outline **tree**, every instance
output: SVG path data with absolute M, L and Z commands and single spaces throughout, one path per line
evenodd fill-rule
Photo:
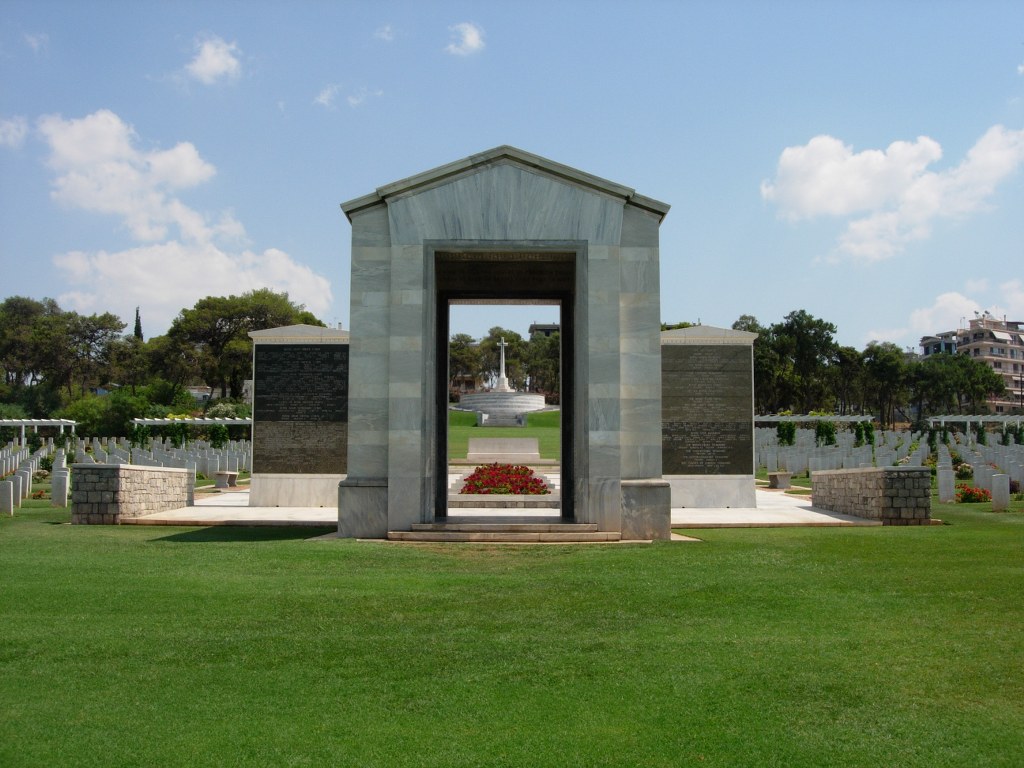
M 449 343 L 449 386 L 452 390 L 457 388 L 459 380 L 472 379 L 475 383 L 481 376 L 481 361 L 480 350 L 472 336 L 464 333 L 459 333 L 452 336 Z
M 836 344 L 833 338 L 837 328 L 831 323 L 815 318 L 804 310 L 789 312 L 782 322 L 771 327 L 771 339 L 783 369 L 786 396 L 797 409 L 805 413 L 830 405 L 827 371 L 835 356 Z
M 996 397 L 1003 396 L 1006 391 L 1006 386 L 1002 376 L 983 362 L 978 361 L 965 355 L 956 355 L 961 375 L 959 382 L 962 389 L 958 395 L 961 403 L 967 401 L 971 412 L 978 413 L 983 410 L 987 411 L 988 407 L 986 402 L 989 397 Z
M 180 395 L 185 392 L 188 385 L 200 377 L 200 352 L 198 348 L 181 337 L 166 335 L 151 338 L 146 344 L 146 353 L 150 373 L 154 378 L 149 385 L 153 401 L 168 406 L 177 401 Z
M 52 341 L 43 332 L 42 326 L 62 317 L 63 312 L 53 299 L 37 300 L 25 297 L 16 296 L 5 299 L 0 306 L 0 368 L 3 372 L 4 382 L 9 389 L 11 399 L 18 399 L 25 387 L 39 383 L 44 375 L 45 359 L 49 351 L 48 342 Z
M 529 386 L 531 391 L 554 395 L 560 394 L 561 341 L 558 332 L 548 335 L 541 333 L 534 333 L 527 343 L 526 356 L 526 365 L 529 378 Z
M 140 312 L 140 308 L 136 307 L 135 315 L 134 336 L 136 338 L 140 341 L 144 341 L 141 320 Z
M 207 383 L 219 387 L 222 397 L 241 397 L 243 380 L 250 376 L 252 343 L 248 332 L 304 322 L 324 325 L 298 305 L 290 301 L 286 292 L 279 294 L 265 288 L 248 292 L 240 296 L 208 297 L 197 302 L 192 309 L 183 309 L 173 322 L 168 335 L 180 343 L 189 343 L 197 347 L 200 369 Z
M 769 329 L 762 326 L 753 315 L 743 314 L 731 325 L 731 329 L 759 334 L 753 344 L 753 366 L 755 411 L 765 414 L 781 410 L 778 404 L 779 394 L 780 359 L 773 345 L 773 337 Z
M 904 354 L 898 346 L 889 342 L 871 342 L 864 351 L 863 357 L 868 380 L 868 390 L 871 394 L 873 402 L 877 408 L 879 420 L 883 427 L 894 423 L 897 407 L 906 402 L 907 369 Z
M 72 361 L 72 379 L 76 380 L 79 386 L 79 395 L 84 396 L 88 388 L 102 383 L 110 360 L 111 347 L 125 327 L 124 323 L 113 313 L 94 314 L 86 317 L 71 312 L 65 314 L 68 324 L 68 336 Z M 69 379 L 68 386 L 68 396 L 73 398 L 72 383 Z
M 132 395 L 136 395 L 138 389 L 146 384 L 150 378 L 150 368 L 146 345 L 137 335 L 133 334 L 112 341 L 109 347 L 109 379 L 128 388 Z
M 836 349 L 832 364 L 829 368 L 829 384 L 837 404 L 837 409 L 840 415 L 846 415 L 854 412 L 856 406 L 862 405 L 863 395 L 864 361 L 862 354 L 852 347 L 839 345 Z M 862 411 L 862 407 L 857 407 L 856 411 Z

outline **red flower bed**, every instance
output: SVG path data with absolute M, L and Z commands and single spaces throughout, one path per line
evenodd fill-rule
M 957 484 L 956 501 L 960 503 L 991 502 L 992 499 L 990 491 L 976 487 L 971 487 L 965 484 Z
M 535 476 L 533 470 L 525 466 L 495 463 L 477 467 L 473 473 L 466 479 L 460 493 L 465 494 L 541 495 L 551 492 L 541 479 Z

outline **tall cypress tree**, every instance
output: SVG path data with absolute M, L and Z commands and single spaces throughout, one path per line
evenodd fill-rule
M 134 336 L 141 341 L 143 341 L 143 335 L 140 312 L 139 307 L 137 307 L 135 315 Z

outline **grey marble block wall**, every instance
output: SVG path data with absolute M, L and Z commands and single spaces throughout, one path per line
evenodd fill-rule
M 388 387 L 390 360 L 391 246 L 386 208 L 376 207 L 350 214 L 352 229 L 352 259 L 350 297 L 349 443 L 347 470 L 352 482 L 342 482 L 338 489 L 339 535 L 382 538 L 387 532 L 387 482 L 389 437 L 388 424 Z
M 621 530 L 623 507 L 621 480 L 660 476 L 660 292 L 658 262 L 658 226 L 669 207 L 636 194 L 630 189 L 506 146 L 383 187 L 342 206 L 353 225 L 350 406 L 349 411 L 349 478 L 339 490 L 339 521 L 358 496 L 366 503 L 368 493 L 386 494 L 387 530 L 408 530 L 412 523 L 434 518 L 433 474 L 447 470 L 436 465 L 435 367 L 446 363 L 436 360 L 435 307 L 437 288 L 431 261 L 434 250 L 491 247 L 496 252 L 539 252 L 556 242 L 577 253 L 575 327 L 574 496 L 576 520 L 598 523 L 601 530 Z M 386 485 L 359 486 L 359 478 L 386 478 Z

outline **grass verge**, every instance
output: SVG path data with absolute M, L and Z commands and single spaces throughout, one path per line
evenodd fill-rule
M 560 411 L 549 411 L 528 415 L 526 427 L 476 427 L 476 417 L 473 413 L 449 411 L 448 451 L 449 459 L 465 459 L 468 451 L 469 438 L 520 438 L 537 437 L 541 458 L 546 459 L 559 460 L 561 447 L 560 428 Z
M 702 543 L 641 546 L 396 546 L 348 541 L 304 541 L 305 530 L 67 526 L 67 510 L 27 509 L 0 521 L 0 766 L 234 765 L 493 766 L 738 766 L 1015 766 L 1024 752 L 1024 564 L 1024 513 L 989 513 L 977 505 L 939 505 L 935 513 L 951 525 L 915 528 L 701 530 Z

